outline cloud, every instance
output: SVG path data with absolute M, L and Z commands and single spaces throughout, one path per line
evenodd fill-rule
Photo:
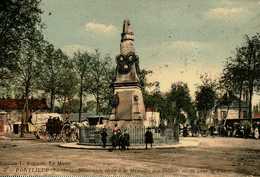
M 76 44 L 72 44 L 70 45 L 66 45 L 62 47 L 63 52 L 69 56 L 72 57 L 75 52 L 79 51 L 83 52 L 86 51 L 91 52 L 95 51 L 93 49 L 83 45 Z
M 245 10 L 242 8 L 213 8 L 215 9 L 211 9 L 207 12 L 207 16 L 211 18 L 224 18 L 222 19 L 228 18 L 232 18 L 240 16 Z
M 106 34 L 113 33 L 117 32 L 117 28 L 114 25 L 110 24 L 109 25 L 98 23 L 92 22 L 88 22 L 90 23 L 85 24 L 85 30 L 91 32 L 97 33 L 101 33 Z

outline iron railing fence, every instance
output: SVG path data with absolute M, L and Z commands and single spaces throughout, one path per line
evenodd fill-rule
M 79 144 L 94 145 L 100 145 L 102 144 L 101 137 L 101 130 L 96 128 L 97 127 L 88 127 L 84 128 L 80 128 L 80 135 Z M 171 129 L 167 129 L 163 132 L 158 129 L 151 129 L 153 136 L 154 144 L 163 144 L 176 143 L 173 132 L 174 132 L 172 128 Z M 140 145 L 145 143 L 145 133 L 148 129 L 144 127 L 136 127 L 134 128 L 126 128 L 126 129 L 130 136 L 130 144 Z M 107 144 L 110 145 L 111 143 L 112 129 L 108 128 L 106 132 L 107 132 L 108 136 L 107 137 Z

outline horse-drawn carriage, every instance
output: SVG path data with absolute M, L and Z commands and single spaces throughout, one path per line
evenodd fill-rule
M 52 118 L 54 119 L 49 118 L 46 124 L 46 131 L 48 132 L 49 138 L 51 141 L 53 138 L 54 142 L 56 140 L 64 142 L 77 142 L 79 139 L 79 129 L 83 127 L 87 127 L 89 126 L 88 121 L 78 122 L 72 121 L 71 122 L 69 118 L 67 118 L 63 121 L 57 118 Z
M 73 121 L 71 121 L 69 117 L 68 117 L 64 119 L 60 116 L 54 115 L 56 116 L 44 115 L 40 122 L 34 121 L 33 120 L 30 124 L 30 132 L 34 133 L 37 138 L 46 139 L 49 141 L 55 141 L 70 142 L 74 142 L 78 141 L 79 137 L 79 128 L 84 127 L 88 127 L 89 125 L 87 121 L 81 122 L 81 123 Z M 45 117 L 48 116 L 48 118 Z

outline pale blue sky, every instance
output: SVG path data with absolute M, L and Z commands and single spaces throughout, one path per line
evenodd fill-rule
M 226 58 L 232 55 L 235 48 L 242 43 L 244 34 L 254 34 L 260 31 L 260 0 L 200 0 L 202 1 L 193 0 L 127 0 L 43 0 L 42 7 L 45 12 L 43 15 L 43 21 L 46 25 L 45 33 L 48 40 L 58 47 L 70 54 L 77 50 L 92 50 L 96 48 L 100 49 L 104 53 L 108 53 L 113 57 L 119 54 L 120 35 L 122 28 L 122 23 L 124 18 L 129 18 L 134 30 L 136 51 L 140 58 L 141 67 L 154 70 L 154 74 L 149 78 L 152 80 L 159 80 L 161 83 L 161 91 L 169 90 L 171 83 L 180 80 L 188 83 L 192 95 L 194 92 L 196 83 L 199 83 L 199 76 L 201 73 L 208 72 L 214 77 L 220 72 Z

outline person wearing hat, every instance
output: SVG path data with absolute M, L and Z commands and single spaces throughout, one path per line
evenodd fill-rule
M 122 134 L 120 134 L 119 139 L 121 150 L 126 150 L 127 149 L 128 151 L 130 144 L 129 142 L 130 138 L 130 137 L 127 131 L 127 129 L 124 129 Z
M 124 137 L 126 149 L 129 150 L 130 142 L 130 136 L 126 128 L 124 131 Z
M 153 135 L 151 131 L 151 129 L 149 126 L 145 134 L 145 138 L 146 150 L 147 148 L 147 144 L 150 144 L 152 149 L 153 139 Z
M 119 148 L 119 149 L 124 150 L 126 149 L 126 145 L 125 141 L 124 132 L 123 134 L 119 128 L 118 133 L 118 138 L 119 142 L 118 140 Z
M 103 144 L 103 148 L 106 148 L 107 136 L 106 128 L 103 128 L 101 134 L 101 140 Z

